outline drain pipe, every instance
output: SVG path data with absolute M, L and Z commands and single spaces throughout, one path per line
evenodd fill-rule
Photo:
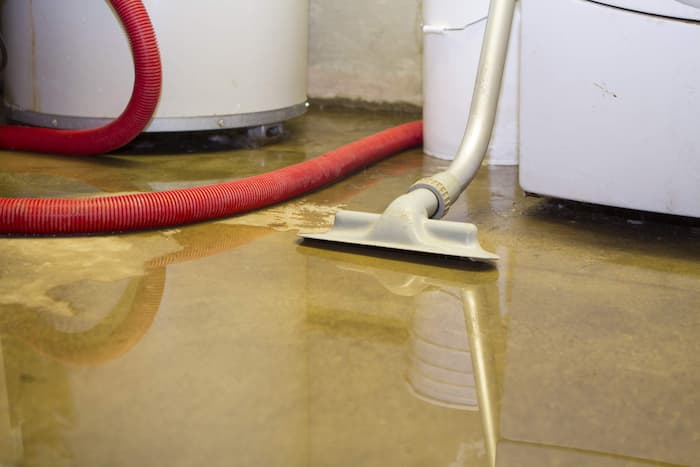
M 515 0 L 491 0 L 489 10 L 488 20 L 481 51 L 479 66 L 466 130 L 457 154 L 449 168 L 442 172 L 418 181 L 410 188 L 409 192 L 429 190 L 437 197 L 437 207 L 429 216 L 433 218 L 442 218 L 447 212 L 452 204 L 460 195 L 476 175 L 488 148 L 494 126 L 515 6 Z M 414 202 L 421 202 L 418 197 Z

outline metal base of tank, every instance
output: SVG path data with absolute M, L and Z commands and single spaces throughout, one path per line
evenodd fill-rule
M 267 111 L 240 114 L 188 117 L 166 117 L 154 118 L 144 132 L 183 132 L 255 127 L 278 123 L 304 114 L 309 106 L 304 102 L 293 106 Z M 75 129 L 94 128 L 108 123 L 113 119 L 109 118 L 81 117 L 49 114 L 19 109 L 5 102 L 6 116 L 12 121 L 34 126 L 61 129 Z

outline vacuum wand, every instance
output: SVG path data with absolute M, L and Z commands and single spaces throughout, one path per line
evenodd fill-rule
M 299 234 L 304 238 L 462 257 L 477 261 L 496 260 L 498 256 L 483 249 L 478 242 L 477 229 L 473 224 L 436 220 L 442 218 L 451 206 L 476 175 L 486 153 L 493 130 L 500 92 L 516 0 L 491 0 L 489 13 L 467 125 L 462 141 L 455 158 L 447 170 L 418 181 L 410 187 L 409 192 L 393 201 L 382 215 L 344 211 L 339 211 L 336 215 L 334 226 L 330 231 L 322 234 Z

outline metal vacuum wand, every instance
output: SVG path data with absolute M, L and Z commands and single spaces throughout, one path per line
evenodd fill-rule
M 486 153 L 493 129 L 500 93 L 515 5 L 515 0 L 491 0 L 489 13 L 467 126 L 457 155 L 447 170 L 416 182 L 407 193 L 394 200 L 381 215 L 348 211 L 337 211 L 333 228 L 328 232 L 321 234 L 299 234 L 305 238 L 462 257 L 480 261 L 496 260 L 498 256 L 481 248 L 477 236 L 477 228 L 473 224 L 436 220 L 444 216 L 452 204 L 475 177 Z

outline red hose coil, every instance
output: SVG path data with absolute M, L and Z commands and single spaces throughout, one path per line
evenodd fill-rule
M 160 192 L 74 199 L 0 198 L 0 234 L 44 235 L 102 233 L 148 229 L 173 226 L 229 216 L 280 202 L 318 188 L 391 155 L 422 143 L 422 122 L 416 121 L 396 127 L 347 145 L 311 160 L 282 169 L 245 179 L 192 188 Z M 9 126 L 0 127 L 0 147 L 17 150 L 78 155 L 94 155 L 112 151 L 129 142 L 143 130 L 155 112 L 161 89 L 161 64 L 154 30 L 141 0 L 110 0 L 125 26 L 131 44 L 135 67 L 135 80 L 132 96 L 124 112 L 110 124 L 91 130 L 59 130 Z
M 134 62 L 135 76 L 131 98 L 122 114 L 109 124 L 94 129 L 76 130 L 62 130 L 16 126 L 0 126 L 0 148 L 23 151 L 44 152 L 71 155 L 95 155 L 110 152 L 130 142 L 146 127 L 154 113 L 160 96 L 162 79 L 161 62 L 155 32 L 143 3 L 139 0 L 110 0 L 124 26 L 130 42 Z

